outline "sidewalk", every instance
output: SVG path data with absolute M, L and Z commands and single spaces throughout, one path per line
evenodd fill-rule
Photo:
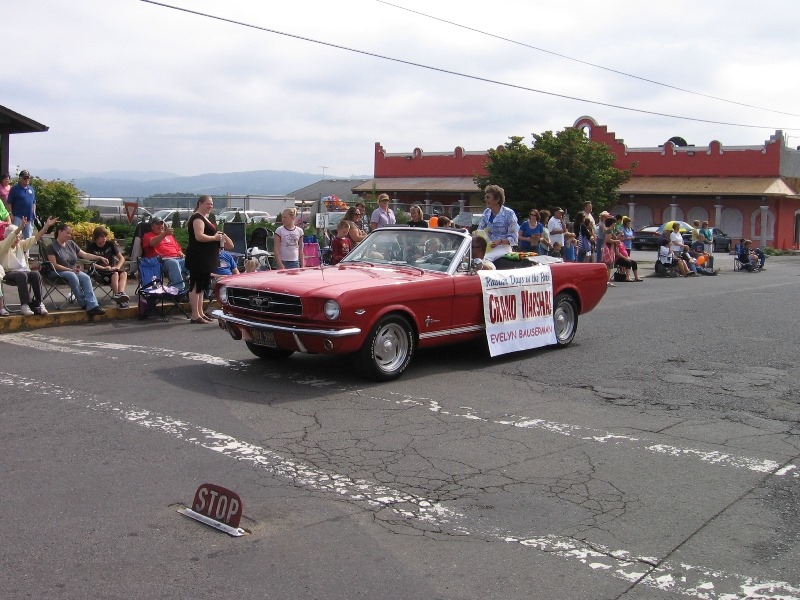
M 134 294 L 137 284 L 136 280 L 129 280 L 126 286 L 126 292 L 130 297 L 130 306 L 126 309 L 119 309 L 114 301 L 108 298 L 101 302 L 101 307 L 106 311 L 106 315 L 89 316 L 86 311 L 79 308 L 76 303 L 70 304 L 61 310 L 53 309 L 49 300 L 46 304 L 48 315 L 23 316 L 19 314 L 19 300 L 18 291 L 15 286 L 3 285 L 4 298 L 6 306 L 12 314 L 8 317 L 0 317 L 0 334 L 51 327 L 113 320 L 130 319 L 138 319 L 138 297 Z M 178 313 L 175 317 L 183 321 L 183 316 Z M 183 303 L 184 308 L 189 311 L 188 303 Z

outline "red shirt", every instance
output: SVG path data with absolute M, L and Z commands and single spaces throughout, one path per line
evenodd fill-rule
M 331 244 L 332 259 L 330 264 L 336 264 L 342 260 L 352 249 L 352 240 L 348 237 L 343 238 L 335 237 Z
M 143 255 L 148 258 L 152 258 L 159 256 L 166 258 L 179 258 L 183 253 L 181 246 L 173 236 L 168 234 L 154 247 L 150 246 L 150 241 L 157 235 L 153 232 L 149 232 L 144 234 L 142 239 Z

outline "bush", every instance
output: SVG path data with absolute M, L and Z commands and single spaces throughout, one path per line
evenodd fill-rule
M 96 227 L 105 225 L 101 223 L 83 222 L 72 225 L 72 239 L 81 249 L 85 249 L 88 243 L 93 240 L 93 232 Z

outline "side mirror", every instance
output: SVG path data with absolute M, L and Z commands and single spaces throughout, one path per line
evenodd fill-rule
M 483 260 L 479 258 L 473 258 L 470 263 L 470 273 L 474 273 L 482 269 L 483 265 Z

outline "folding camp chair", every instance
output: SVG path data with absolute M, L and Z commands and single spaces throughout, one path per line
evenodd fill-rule
M 146 318 L 151 309 L 155 310 L 162 320 L 167 321 L 170 313 L 177 309 L 184 317 L 189 318 L 188 314 L 181 303 L 186 294 L 173 285 L 165 285 L 163 275 L 163 262 L 160 257 L 150 258 L 140 257 L 137 263 L 140 282 L 136 292 L 140 299 L 140 305 L 144 302 L 145 308 L 140 308 L 140 318 Z
M 246 237 L 246 224 L 243 222 L 227 222 L 224 226 L 224 232 L 232 241 L 234 245 L 233 249 L 229 251 L 236 261 L 239 269 L 243 268 L 243 260 L 247 252 Z
M 43 294 L 41 299 L 44 305 L 49 300 L 54 310 L 61 310 L 76 300 L 67 281 L 59 275 L 54 266 L 47 260 L 46 247 L 43 241 L 38 241 L 38 247 L 40 259 L 40 273 L 42 277 Z M 68 294 L 63 291 L 64 287 L 68 289 Z
M 106 283 L 104 274 L 97 270 L 96 265 L 93 263 L 86 269 L 91 278 L 94 292 L 98 303 L 102 304 L 107 299 L 113 299 L 113 291 L 110 283 Z
M 4 306 L 8 312 L 12 314 L 16 314 L 20 312 L 21 306 L 19 302 L 13 304 L 8 302 L 8 298 L 4 293 L 0 293 L 0 297 L 4 298 Z M 12 281 L 7 280 L 6 277 L 8 274 L 6 273 L 0 281 L 0 290 L 5 283 L 5 285 L 16 289 L 16 283 Z

